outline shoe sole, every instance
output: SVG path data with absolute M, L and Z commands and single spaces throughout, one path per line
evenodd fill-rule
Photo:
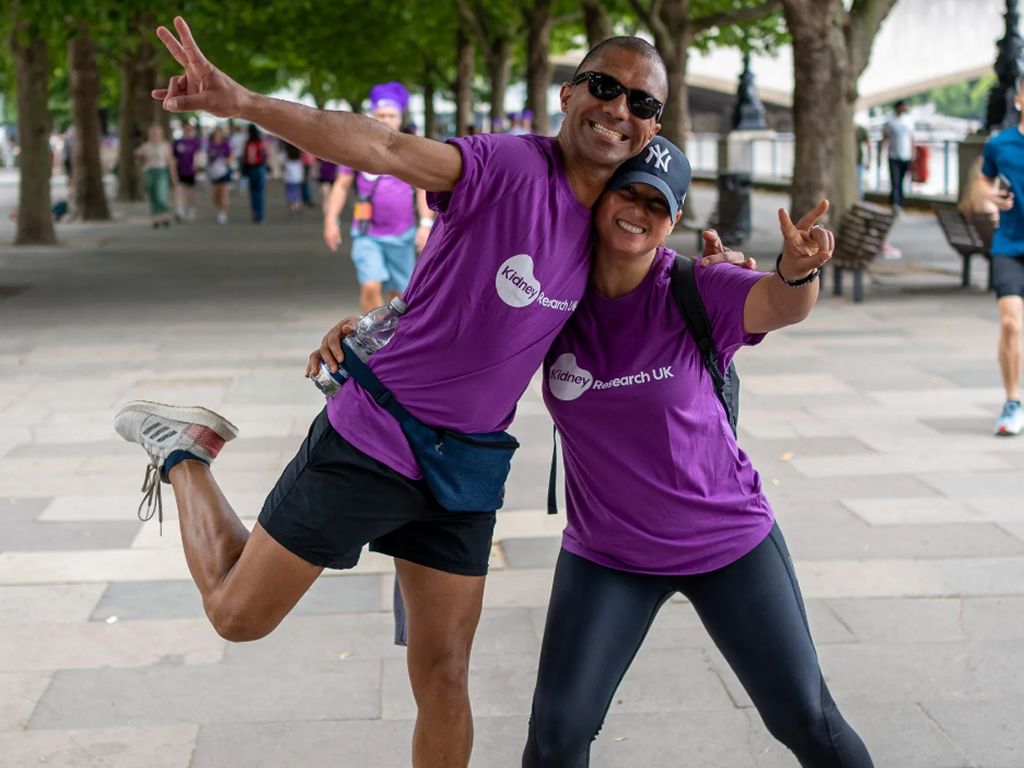
M 998 437 L 1012 437 L 1020 435 L 1020 431 L 1011 431 L 1004 428 L 999 428 L 995 434 Z
M 238 433 L 238 428 L 225 418 L 206 408 L 199 406 L 188 407 L 168 405 L 146 400 L 135 400 L 127 403 L 120 408 L 115 416 L 115 420 L 123 413 L 130 411 L 141 411 L 148 414 L 181 422 L 203 425 L 211 429 L 227 442 L 237 437 Z

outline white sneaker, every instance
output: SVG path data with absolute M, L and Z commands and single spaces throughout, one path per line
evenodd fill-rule
M 1000 417 L 997 422 L 995 434 L 998 436 L 1017 436 L 1024 428 L 1024 409 L 1019 401 L 1015 400 L 1007 400 L 1004 406 Z
M 218 224 L 226 224 L 228 221 L 228 215 L 225 211 L 220 211 L 217 215 L 217 220 Z
M 142 488 L 144 496 L 139 508 L 139 518 L 144 521 L 151 519 L 155 511 L 162 525 L 162 502 L 160 494 L 160 481 L 168 482 L 163 467 L 168 456 L 175 451 L 186 451 L 209 463 L 216 458 L 224 444 L 237 436 L 238 430 L 232 423 L 213 411 L 200 407 L 180 407 L 148 401 L 132 401 L 122 406 L 115 415 L 114 428 L 125 440 L 139 444 L 146 450 L 150 460 Z

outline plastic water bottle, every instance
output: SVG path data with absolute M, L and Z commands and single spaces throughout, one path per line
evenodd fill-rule
M 354 353 L 365 362 L 373 353 L 386 345 L 396 332 L 399 319 L 406 311 L 407 305 L 401 298 L 395 297 L 388 304 L 374 309 L 362 316 L 359 320 L 355 331 L 343 340 L 346 353 Z M 328 397 L 332 397 L 350 376 L 342 366 L 335 374 L 330 371 L 326 364 L 322 361 L 319 373 L 312 378 L 313 383 Z

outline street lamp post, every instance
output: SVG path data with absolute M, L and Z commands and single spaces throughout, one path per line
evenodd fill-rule
M 775 141 L 775 133 L 767 129 L 764 107 L 760 100 L 755 80 L 750 64 L 750 54 L 745 52 L 737 92 L 737 101 L 733 111 L 730 129 L 720 137 L 718 149 L 718 199 L 716 225 L 723 242 L 729 245 L 740 245 L 751 236 L 751 191 L 754 168 L 754 142 L 760 140 Z

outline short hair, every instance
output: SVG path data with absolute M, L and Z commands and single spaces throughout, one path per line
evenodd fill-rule
M 634 36 L 617 36 L 604 39 L 588 51 L 573 74 L 573 79 L 582 72 L 587 70 L 594 61 L 598 60 L 607 49 L 614 49 L 627 50 L 648 60 L 654 62 L 663 75 L 667 87 L 668 77 L 667 68 L 663 59 L 657 49 L 644 39 Z
M 899 109 L 897 108 L 909 106 L 907 100 L 901 98 L 894 103 L 894 108 Z

